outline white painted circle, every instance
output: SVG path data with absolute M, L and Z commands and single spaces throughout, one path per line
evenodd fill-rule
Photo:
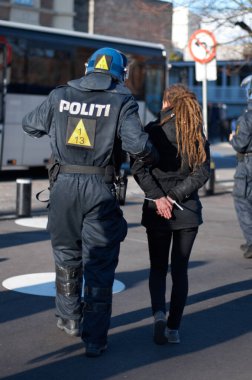
M 35 228 L 40 229 L 46 229 L 48 220 L 48 217 L 32 217 L 30 218 L 23 218 L 17 219 L 16 218 L 15 223 L 22 226 Z
M 55 297 L 56 294 L 55 289 L 55 272 L 50 272 L 46 273 L 36 273 L 17 276 L 8 278 L 2 282 L 2 286 L 9 290 L 32 295 Z M 113 287 L 113 294 L 121 292 L 125 289 L 125 285 L 121 282 L 117 280 L 114 280 Z

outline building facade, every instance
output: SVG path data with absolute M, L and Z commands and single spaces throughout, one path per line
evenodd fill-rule
M 172 4 L 168 2 L 163 2 L 159 0 L 129 0 L 120 2 L 117 0 L 69 0 L 65 1 L 61 0 L 0 0 L 0 19 L 30 24 L 80 31 L 85 32 L 119 37 L 154 42 L 164 44 L 168 51 L 171 47 L 172 19 Z
M 69 29 L 73 29 L 73 22 L 75 14 L 74 11 L 74 1 L 72 0 L 65 1 L 59 0 L 0 0 L 0 14 L 1 19 L 6 20 L 28 24 L 32 24 L 45 26 L 59 28 Z

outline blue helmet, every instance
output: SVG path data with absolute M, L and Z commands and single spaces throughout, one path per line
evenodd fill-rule
M 86 74 L 91 74 L 89 73 L 97 72 L 111 75 L 113 77 L 121 81 L 125 81 L 127 70 L 126 65 L 127 67 L 127 59 L 125 55 L 119 51 L 112 48 L 101 48 L 93 53 L 89 59 L 86 65 Z
M 241 85 L 241 87 L 245 88 L 246 94 L 248 100 L 252 100 L 252 75 L 250 75 L 246 77 L 242 80 Z

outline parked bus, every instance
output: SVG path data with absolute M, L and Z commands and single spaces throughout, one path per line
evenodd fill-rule
M 17 23 L 0 20 L 0 170 L 22 169 L 47 165 L 50 155 L 49 137 L 44 137 L 35 141 L 23 133 L 21 122 L 24 115 L 42 102 L 52 89 L 59 85 L 64 85 L 69 80 L 83 76 L 85 63 L 92 53 L 96 50 L 103 47 L 109 47 L 121 50 L 129 59 L 129 77 L 126 82 L 139 104 L 139 113 L 144 124 L 153 119 L 160 109 L 165 85 L 166 71 L 166 57 L 164 45 L 100 35 L 94 35 L 78 32 Z

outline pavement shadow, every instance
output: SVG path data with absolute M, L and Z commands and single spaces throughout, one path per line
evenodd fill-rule
M 251 290 L 252 293 L 252 280 L 245 280 L 245 281 L 234 283 L 212 289 L 193 295 L 189 295 L 187 301 L 187 305 L 191 305 L 196 304 L 200 302 L 208 300 L 238 292 L 246 291 Z M 151 316 L 150 306 L 149 308 L 140 309 L 132 312 L 125 313 L 121 315 L 113 317 L 112 321 L 114 328 L 123 325 L 127 320 L 127 323 L 134 323 L 149 317 Z M 169 308 L 169 303 L 167 303 L 167 311 Z M 252 310 L 252 304 L 251 306 L 251 312 Z M 224 319 L 222 323 L 225 323 Z M 220 323 L 217 320 L 216 323 Z M 251 327 L 252 330 L 252 324 Z
M 165 369 L 169 364 L 169 360 L 175 357 L 192 353 L 230 341 L 251 331 L 252 295 L 239 295 L 234 299 L 211 307 L 207 305 L 206 309 L 198 311 L 184 317 L 181 333 L 182 343 L 178 345 L 171 345 L 157 346 L 152 341 L 152 329 L 151 318 L 148 325 L 129 328 L 125 331 L 111 333 L 109 337 L 109 348 L 98 360 L 85 358 L 82 343 L 76 342 L 69 344 L 69 340 L 64 335 L 63 342 L 67 344 L 61 349 L 49 352 L 43 355 L 38 356 L 28 363 L 31 366 L 35 367 L 4 378 L 6 380 L 40 380 L 49 379 L 60 380 L 68 378 L 75 380 L 82 378 L 86 380 L 103 380 L 117 376 L 121 378 L 125 372 L 146 366 L 146 370 L 151 363 L 161 363 L 165 361 Z M 212 291 L 199 293 L 198 299 L 212 298 L 216 294 L 220 295 L 250 289 L 252 285 L 252 281 L 244 281 L 217 288 Z M 128 322 L 125 314 L 119 317 L 122 323 Z M 133 320 L 135 312 L 139 314 L 139 310 L 132 312 Z M 115 323 L 112 319 L 112 328 Z
M 50 240 L 50 238 L 49 233 L 45 230 L 32 230 L 34 231 L 28 230 L 30 231 L 10 232 L 12 233 L 1 234 L 0 237 L 0 249 L 17 246 L 25 244 L 34 243 L 42 241 Z
M 55 308 L 55 301 L 54 297 L 40 296 L 31 295 L 10 290 L 0 291 L 0 302 L 1 308 L 0 319 L 0 323 L 4 323 L 9 322 L 13 320 L 17 320 L 24 317 L 37 314 L 53 308 Z
M 44 296 L 39 295 L 43 286 L 48 289 L 49 283 L 42 283 L 44 284 L 29 285 L 28 289 L 32 288 L 34 294 L 36 291 L 36 287 L 39 288 L 37 295 L 31 294 L 25 292 L 25 286 L 22 291 L 8 290 L 0 292 L 0 303 L 3 307 L 0 314 L 0 323 L 11 322 L 9 321 L 15 320 L 34 314 L 51 309 L 55 307 L 54 296 Z M 148 277 L 149 271 L 148 269 L 144 269 L 133 272 L 124 272 L 116 273 L 116 279 L 124 283 L 127 289 L 133 288 L 140 282 L 145 281 Z M 135 321 L 140 320 L 149 316 L 150 312 L 148 308 L 134 312 Z M 205 264 L 208 262 L 200 261 L 191 261 L 188 268 L 191 269 Z M 126 313 L 124 316 L 124 323 L 131 323 L 131 313 Z M 120 325 L 120 321 L 115 324 Z
M 138 283 L 148 279 L 149 272 L 149 268 L 147 269 L 143 269 L 131 272 L 116 272 L 116 279 L 124 283 L 127 289 L 134 287 Z M 192 260 L 190 261 L 189 262 L 189 270 L 203 265 L 207 265 L 209 261 L 200 261 Z

